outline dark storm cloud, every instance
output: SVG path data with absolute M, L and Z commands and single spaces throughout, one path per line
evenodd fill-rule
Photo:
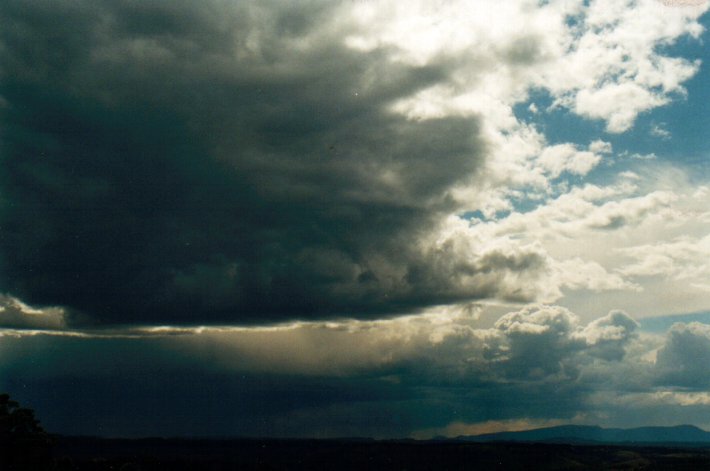
M 1 175 L 1 289 L 31 304 L 65 306 L 70 313 L 84 313 L 102 323 L 248 321 L 331 315 L 373 315 L 457 300 L 478 298 L 516 291 L 498 286 L 509 274 L 545 268 L 535 255 L 498 255 L 474 262 L 454 259 L 454 253 L 421 249 L 418 241 L 455 208 L 449 190 L 474 176 L 484 154 L 475 119 L 452 118 L 413 121 L 388 110 L 395 101 L 447 78 L 446 59 L 419 68 L 392 61 L 386 48 L 363 53 L 342 46 L 349 22 L 331 19 L 339 2 L 307 2 L 296 7 L 278 2 L 243 4 L 239 2 L 3 2 L 0 6 Z M 464 277 L 475 278 L 473 283 L 456 283 Z

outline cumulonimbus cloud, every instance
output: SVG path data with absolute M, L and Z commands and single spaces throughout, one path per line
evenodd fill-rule
M 546 83 L 557 104 L 587 115 L 584 93 L 608 93 L 601 83 L 642 89 L 654 98 L 633 105 L 622 117 L 614 106 L 592 116 L 607 120 L 614 132 L 628 128 L 637 113 L 664 102 L 697 69 L 691 62 L 664 60 L 651 47 L 684 34 L 698 35 L 694 13 L 672 13 L 663 28 L 654 20 L 648 34 L 634 39 L 621 75 L 610 74 L 620 59 L 600 53 L 604 68 L 586 52 L 607 52 L 623 42 L 618 36 L 593 33 L 608 23 L 596 7 L 553 2 L 532 10 L 522 3 L 511 8 L 512 25 L 529 17 L 533 33 L 521 36 L 520 29 L 491 29 L 505 14 L 499 11 L 491 22 L 481 22 L 479 15 L 462 16 L 456 43 L 434 22 L 424 31 L 430 40 L 412 47 L 406 12 L 384 3 L 368 14 L 368 6 L 318 1 L 295 7 L 272 1 L 257 5 L 239 2 L 7 2 L 0 6 L 4 27 L 0 35 L 0 112 L 3 164 L 0 180 L 3 236 L 0 240 L 3 290 L 31 304 L 63 306 L 106 323 L 170 323 L 255 322 L 348 315 L 365 318 L 414 311 L 428 306 L 487 298 L 523 301 L 539 300 L 550 262 L 536 247 L 499 248 L 446 240 L 438 233 L 447 218 L 477 202 L 460 200 L 461 189 L 513 184 L 509 176 L 543 183 L 564 173 L 585 174 L 600 161 L 600 154 L 564 145 L 542 153 L 540 162 L 501 162 L 500 135 L 519 137 L 523 131 L 510 112 L 511 105 L 525 98 L 528 88 Z M 608 30 L 623 35 L 640 27 L 631 17 L 623 16 L 624 21 Z M 593 75 L 553 75 L 571 65 Z M 545 24 L 554 26 L 550 41 L 535 33 Z M 454 2 L 441 13 L 450 15 L 463 6 Z

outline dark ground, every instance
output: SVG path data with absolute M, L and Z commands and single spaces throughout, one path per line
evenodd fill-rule
M 214 440 L 144 439 L 136 440 L 58 437 L 55 441 L 49 470 L 120 470 L 124 471 L 181 470 L 217 471 L 226 470 L 472 470 L 503 469 L 507 470 L 618 469 L 638 470 L 643 469 L 710 469 L 710 447 L 687 447 L 545 444 L 519 443 L 470 443 L 443 441 L 304 440 Z

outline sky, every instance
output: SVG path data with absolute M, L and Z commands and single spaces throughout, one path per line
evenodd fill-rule
M 34 410 L 46 429 L 56 433 L 109 436 L 292 437 L 415 437 L 452 436 L 571 423 L 621 427 L 690 423 L 710 430 L 710 53 L 710 4 L 705 0 L 394 1 L 362 0 L 243 1 L 239 0 L 7 0 L 0 2 L 0 332 L 0 389 Z

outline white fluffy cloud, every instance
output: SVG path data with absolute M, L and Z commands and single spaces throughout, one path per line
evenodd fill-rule
M 708 190 L 704 186 L 693 188 L 689 177 L 684 171 L 661 164 L 643 162 L 632 167 L 637 171 L 621 172 L 605 185 L 583 184 L 572 187 L 556 196 L 544 199 L 536 208 L 528 211 L 513 211 L 499 218 L 473 218 L 470 225 L 458 229 L 458 237 L 480 241 L 482 247 L 488 240 L 507 245 L 509 251 L 520 250 L 536 251 L 545 268 L 537 277 L 538 299 L 561 303 L 577 311 L 586 319 L 591 319 L 590 308 L 598 308 L 600 300 L 607 311 L 621 306 L 642 316 L 688 312 L 707 308 L 706 295 L 710 281 L 710 269 L 706 261 L 709 253 L 710 214 L 706 208 Z M 600 291 L 608 292 L 601 300 L 592 294 Z
M 707 5 L 690 8 L 671 8 L 655 0 L 637 2 L 597 0 L 585 5 L 580 1 L 552 1 L 540 6 L 538 2 L 480 2 L 410 3 L 406 9 L 383 3 L 356 4 L 352 9 L 363 31 L 347 38 L 352 47 L 371 50 L 378 47 L 394 48 L 396 60 L 417 64 L 456 60 L 456 66 L 447 83 L 440 83 L 396 104 L 394 109 L 415 118 L 451 115 L 482 115 L 492 148 L 491 177 L 510 183 L 542 183 L 536 169 L 541 165 L 555 177 L 563 170 L 584 174 L 598 162 L 598 155 L 574 153 L 569 143 L 545 149 L 543 137 L 515 118 L 511 106 L 527 99 L 531 88 L 547 90 L 553 97 L 555 106 L 565 107 L 584 117 L 605 120 L 609 132 L 622 132 L 629 129 L 639 113 L 667 103 L 675 95 L 684 93 L 682 83 L 697 72 L 699 64 L 688 60 L 662 55 L 658 46 L 670 44 L 683 34 L 698 38 L 703 29 L 696 21 Z
M 623 268 L 619 271 L 628 276 L 643 277 L 661 276 L 686 281 L 699 289 L 710 290 L 710 265 L 707 261 L 710 254 L 710 236 L 700 237 L 693 235 L 685 235 L 651 244 L 646 244 L 620 250 L 619 252 L 633 261 Z
M 687 324 L 675 324 L 670 330 L 665 344 L 657 353 L 656 367 L 659 377 L 658 381 L 665 385 L 706 389 L 710 384 L 710 378 L 708 374 L 708 365 L 710 365 L 710 326 L 694 322 Z

